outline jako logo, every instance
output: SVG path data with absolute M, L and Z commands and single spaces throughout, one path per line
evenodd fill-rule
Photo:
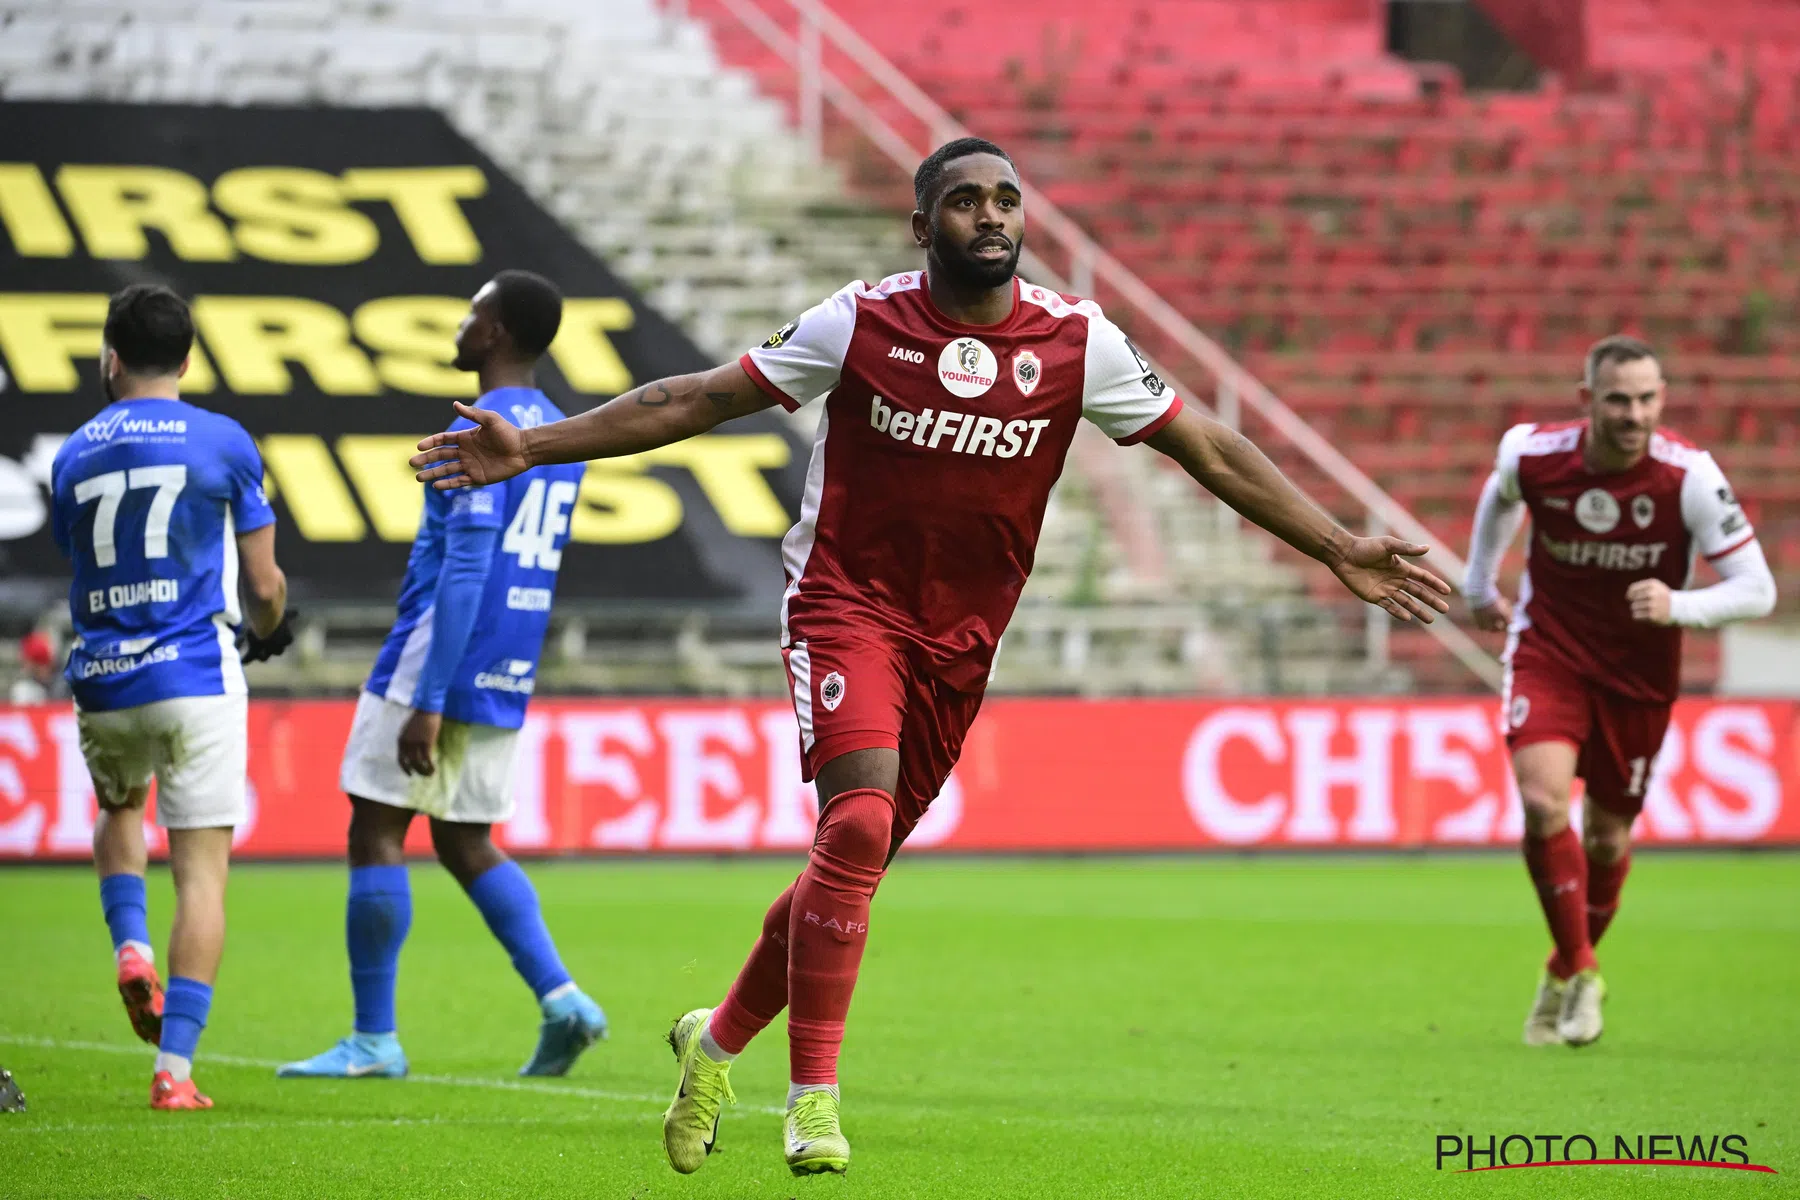
M 1007 458 L 1033 454 L 1043 431 L 1050 423 L 1049 419 L 1003 421 L 987 416 L 977 417 L 961 412 L 925 409 L 920 415 L 890 408 L 878 394 L 872 397 L 870 425 L 874 430 L 888 434 L 897 441 L 934 449 L 954 433 L 954 440 L 949 448 L 952 452 Z
M 896 346 L 890 349 L 888 358 L 901 360 L 916 364 L 922 364 L 926 361 L 924 353 L 915 349 L 909 349 Z
M 108 442 L 120 433 L 131 434 L 186 434 L 187 428 L 186 420 L 174 419 L 159 420 L 141 419 L 130 419 L 130 409 L 121 409 L 103 419 L 98 417 L 83 425 L 82 431 L 88 440 L 94 442 Z

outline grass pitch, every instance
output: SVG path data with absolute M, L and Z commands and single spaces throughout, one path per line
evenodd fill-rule
M 400 1030 L 415 1076 L 408 1081 L 276 1081 L 272 1065 L 321 1050 L 349 1028 L 341 866 L 241 866 L 231 886 L 231 939 L 195 1075 L 219 1105 L 208 1114 L 148 1112 L 149 1050 L 133 1040 L 112 985 L 108 944 L 91 871 L 0 869 L 0 1063 L 17 1073 L 31 1110 L 0 1117 L 0 1198 L 68 1197 L 555 1196 L 610 1197 L 1617 1196 L 1800 1195 L 1800 855 L 1641 855 L 1601 957 L 1612 990 L 1605 1039 L 1587 1050 L 1524 1048 L 1517 1038 L 1546 943 L 1521 865 L 1512 857 L 946 861 L 903 857 L 880 892 L 842 1064 L 850 1176 L 793 1180 L 779 1157 L 786 1049 L 780 1021 L 740 1059 L 717 1153 L 696 1177 L 676 1177 L 662 1155 L 659 1120 L 674 1078 L 663 1036 L 673 1015 L 721 997 L 772 898 L 797 869 L 792 863 L 562 863 L 531 867 L 568 966 L 609 1011 L 614 1035 L 562 1081 L 516 1081 L 535 1039 L 536 1007 L 470 904 L 435 865 L 414 866 L 415 923 L 400 966 Z M 1743 1134 L 1752 1160 L 1782 1174 L 1667 1167 L 1556 1168 L 1463 1175 L 1433 1169 L 1437 1134 L 1591 1134 L 1609 1157 L 1612 1134 Z M 173 904 L 166 871 L 152 871 L 151 924 L 161 950 Z

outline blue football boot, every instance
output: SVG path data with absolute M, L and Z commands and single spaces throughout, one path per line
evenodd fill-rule
M 598 1004 L 577 988 L 544 1003 L 539 1041 L 532 1059 L 519 1070 L 521 1076 L 564 1076 L 584 1051 L 596 1042 L 607 1038 L 608 1026 L 604 1013 Z
M 282 1065 L 275 1071 L 279 1078 L 404 1078 L 408 1073 L 408 1063 L 396 1035 L 391 1033 L 375 1035 L 353 1033 L 326 1051 L 312 1058 Z

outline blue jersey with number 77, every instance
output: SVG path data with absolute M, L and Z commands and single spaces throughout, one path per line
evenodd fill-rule
M 247 688 L 234 636 L 240 617 L 236 536 L 267 526 L 276 519 L 263 491 L 263 468 L 257 447 L 237 421 L 173 398 L 135 398 L 110 405 L 62 443 L 52 468 L 53 538 L 74 564 L 69 608 L 77 637 L 65 671 L 78 706 L 89 711 L 117 710 L 179 697 L 245 693 Z
M 409 708 L 431 647 L 435 601 L 450 539 L 466 529 L 503 531 L 496 543 L 473 629 L 443 698 L 442 713 L 446 718 L 504 728 L 520 728 L 531 695 L 564 548 L 568 542 L 585 463 L 536 467 L 500 484 L 455 491 L 440 491 L 426 484 L 423 515 L 400 594 L 397 617 L 366 684 L 367 691 Z M 562 418 L 563 414 L 540 390 L 504 387 L 483 395 L 474 406 L 496 412 L 523 429 Z M 473 427 L 461 417 L 450 428 L 456 430 Z

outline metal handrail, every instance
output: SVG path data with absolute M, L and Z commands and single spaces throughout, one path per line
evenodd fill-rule
M 1078 224 L 1031 184 L 1022 187 L 1034 235 L 1046 235 L 1068 253 L 1071 278 L 1062 281 L 1040 256 L 1026 252 L 1034 275 L 1053 286 L 1067 286 L 1076 294 L 1091 295 L 1096 281 L 1105 283 L 1136 312 L 1200 364 L 1217 382 L 1219 416 L 1235 426 L 1238 405 L 1248 406 L 1366 510 L 1370 528 L 1385 528 L 1405 539 L 1427 545 L 1438 567 L 1460 585 L 1467 564 L 1410 512 L 1356 466 L 1217 343 L 1180 314 L 1136 274 L 1095 242 Z M 717 0 L 739 23 L 797 71 L 803 105 L 833 105 L 895 164 L 910 172 L 924 153 L 822 64 L 823 45 L 829 43 L 929 130 L 934 146 L 970 132 L 820 0 L 775 0 L 794 11 L 802 35 L 796 40 L 754 0 Z M 1465 630 L 1446 619 L 1425 626 L 1471 673 L 1498 691 L 1502 668 Z M 821 112 L 799 114 L 810 150 L 819 150 Z M 1199 395 L 1171 375 L 1171 382 L 1189 398 Z

